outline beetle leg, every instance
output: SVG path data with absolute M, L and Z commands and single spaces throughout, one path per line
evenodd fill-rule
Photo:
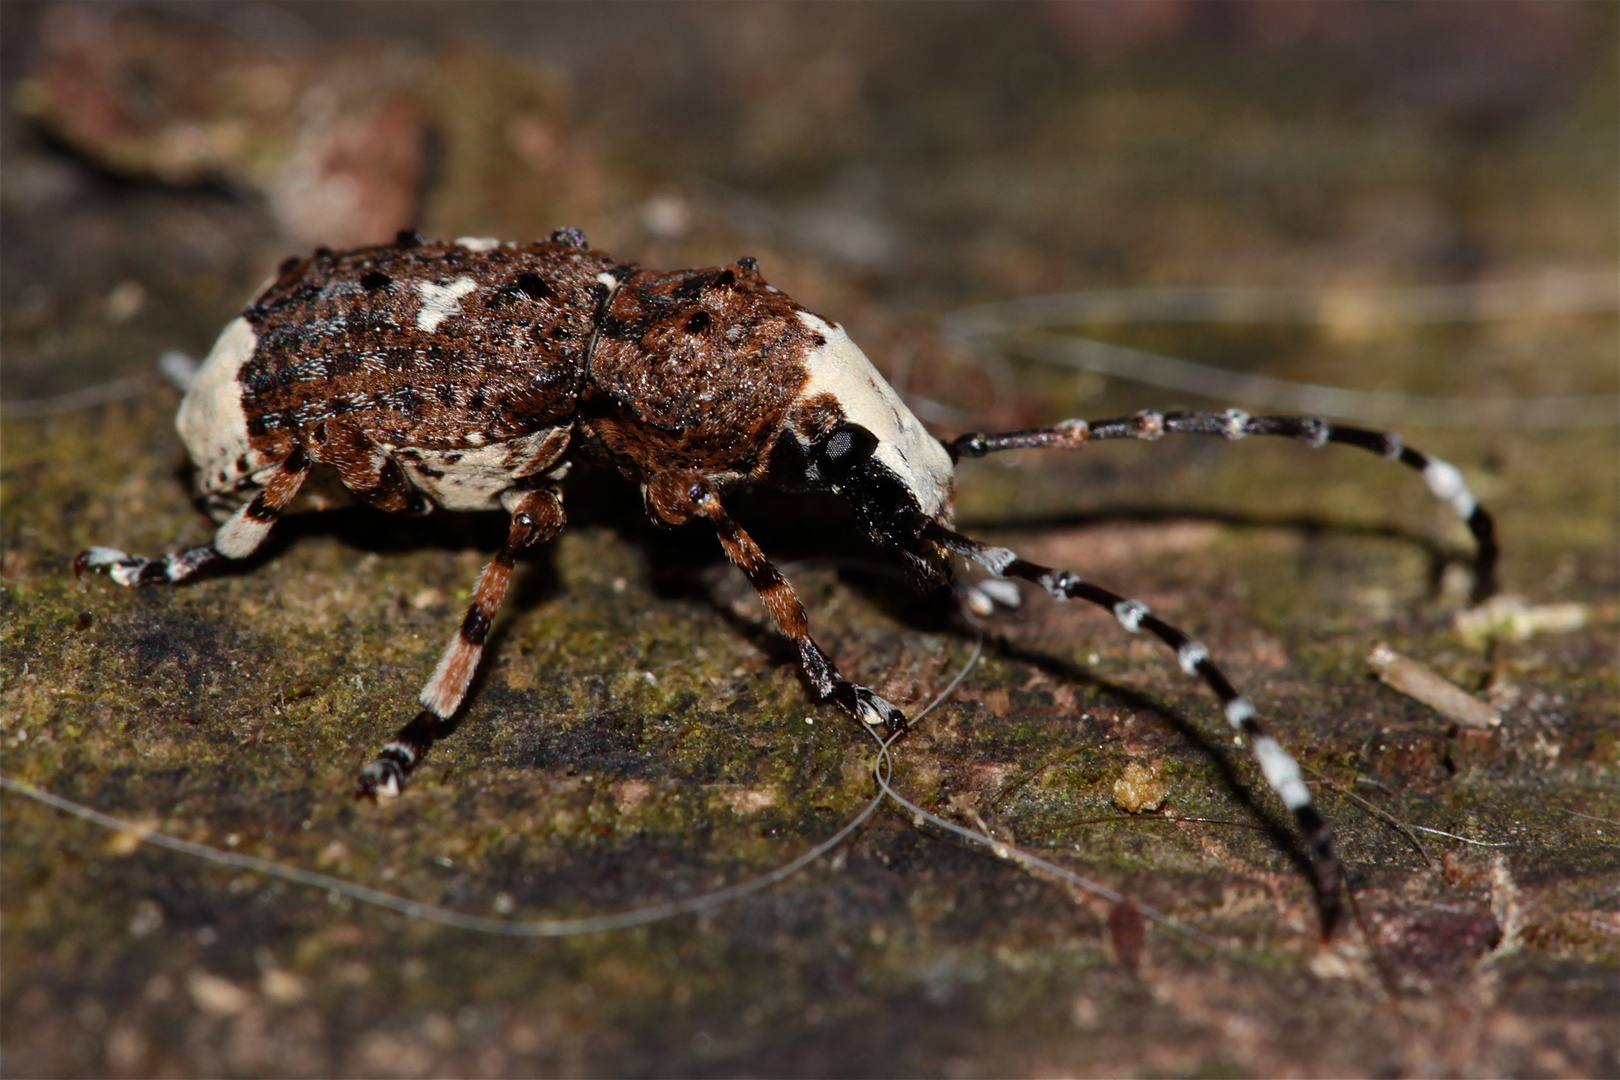
M 904 731 L 907 722 L 903 711 L 868 688 L 845 680 L 829 657 L 810 636 L 808 618 L 799 596 L 753 539 L 725 510 L 711 483 L 696 472 L 668 472 L 657 475 L 647 482 L 646 495 L 649 507 L 661 520 L 674 525 L 698 518 L 712 525 L 730 561 L 747 576 L 780 633 L 792 640 L 798 649 L 801 669 L 820 700 L 833 700 L 853 717 L 869 725 L 885 725 L 892 731 Z
M 1072 572 L 1050 568 L 1019 557 L 1013 550 L 981 543 L 931 521 L 922 528 L 922 536 L 965 558 L 972 559 L 999 577 L 1019 578 L 1037 584 L 1059 600 L 1082 599 L 1110 611 L 1125 630 L 1133 634 L 1146 629 L 1172 650 L 1185 674 L 1200 676 L 1219 699 L 1225 719 L 1247 742 L 1269 785 L 1293 815 L 1310 852 L 1316 888 L 1327 931 L 1337 920 L 1342 869 L 1333 848 L 1331 830 L 1316 809 L 1295 759 L 1258 723 L 1256 707 L 1238 691 L 1210 657 L 1206 648 L 1181 630 L 1154 616 L 1145 604 L 1085 581 Z
M 514 494 L 509 505 L 512 515 L 508 538 L 480 575 L 466 615 L 419 697 L 424 709 L 386 744 L 373 762 L 360 773 L 358 796 L 368 797 L 397 795 L 411 770 L 461 704 L 480 661 L 486 637 L 508 589 L 517 556 L 523 549 L 558 536 L 567 521 L 560 493 L 552 487 Z
M 300 447 L 295 446 L 259 492 L 230 516 L 216 531 L 213 542 L 159 557 L 131 556 L 119 550 L 97 546 L 81 551 L 72 562 L 76 578 L 86 570 L 106 570 L 114 581 L 125 586 L 138 586 L 186 580 L 203 568 L 220 560 L 245 558 L 259 547 L 283 511 L 296 495 L 308 474 L 311 463 Z
M 431 508 L 420 491 L 411 484 L 397 460 L 385 453 L 353 423 L 338 419 L 328 419 L 318 423 L 307 432 L 311 459 L 334 468 L 340 481 L 359 501 L 386 512 L 416 514 L 425 513 Z
M 1407 446 L 1398 435 L 1330 423 L 1322 419 L 1280 416 L 1252 416 L 1237 408 L 1218 412 L 1139 412 L 1135 416 L 1098 421 L 1068 420 L 1053 426 L 999 434 L 968 433 L 943 443 L 953 460 L 1007 450 L 1030 448 L 1074 448 L 1092 441 L 1126 438 L 1153 441 L 1166 434 L 1217 435 L 1235 441 L 1250 435 L 1290 437 L 1316 448 L 1335 442 L 1357 447 L 1420 472 L 1435 496 L 1448 502 L 1468 526 L 1476 545 L 1473 600 L 1479 604 L 1496 591 L 1496 568 L 1499 554 L 1493 519 L 1472 494 L 1456 466 Z

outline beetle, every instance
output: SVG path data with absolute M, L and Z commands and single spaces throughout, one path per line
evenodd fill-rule
M 511 516 L 507 540 L 480 574 L 466 615 L 419 696 L 421 709 L 360 773 L 359 795 L 395 796 L 437 732 L 462 705 L 520 551 L 558 535 L 566 521 L 559 483 L 576 459 L 614 468 L 640 486 L 649 517 L 665 526 L 705 522 L 753 586 L 779 631 L 792 641 L 811 691 L 865 724 L 903 731 L 907 718 L 894 704 L 845 678 L 811 636 L 804 607 L 790 584 L 724 507 L 725 495 L 750 483 L 792 492 L 831 492 L 849 502 L 861 530 L 924 590 L 944 590 L 954 581 L 953 557 L 975 561 L 996 576 L 1035 583 L 1059 600 L 1085 600 L 1110 610 L 1126 632 L 1148 631 L 1171 649 L 1185 673 L 1202 678 L 1301 830 L 1325 909 L 1336 902 L 1339 872 L 1331 837 L 1293 758 L 1260 726 L 1255 710 L 1198 643 L 1135 600 L 953 529 L 955 462 L 1011 449 L 1080 447 L 1095 441 L 1186 433 L 1237 439 L 1262 434 L 1360 447 L 1416 469 L 1467 523 L 1476 541 L 1476 599 L 1492 591 L 1497 552 L 1493 525 L 1454 466 L 1405 446 L 1397 436 L 1297 417 L 1253 417 L 1244 412 L 1139 412 L 1135 416 L 941 440 L 929 434 L 844 330 L 766 283 L 751 257 L 723 267 L 653 272 L 594 249 L 577 229 L 560 229 L 545 240 L 524 245 L 477 238 L 433 242 L 410 230 L 391 244 L 293 259 L 221 334 L 180 404 L 175 425 L 194 462 L 197 499 L 220 523 L 211 543 L 152 558 L 94 546 L 75 557 L 74 573 L 98 569 L 126 587 L 182 581 L 213 564 L 250 555 L 286 510 L 351 500 L 401 514 L 503 508 Z

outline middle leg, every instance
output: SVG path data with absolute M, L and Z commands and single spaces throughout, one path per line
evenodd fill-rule
M 397 795 L 411 770 L 461 704 L 479 664 L 489 630 L 508 589 L 517 555 L 527 547 L 554 538 L 567 522 L 559 491 L 548 488 L 523 493 L 511 506 L 512 514 L 508 539 L 480 575 L 466 615 L 419 697 L 423 708 L 379 753 L 375 760 L 362 771 L 357 794 L 362 797 Z

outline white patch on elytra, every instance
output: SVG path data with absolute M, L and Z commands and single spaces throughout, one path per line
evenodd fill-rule
M 416 287 L 422 298 L 422 306 L 416 318 L 417 328 L 425 332 L 434 332 L 445 319 L 459 312 L 461 298 L 475 291 L 479 287 L 470 277 L 460 277 L 445 287 L 429 281 L 416 282 Z
M 808 311 L 797 313 L 804 326 L 823 337 L 826 343 L 810 351 L 804 363 L 809 376 L 798 394 L 798 402 L 829 394 L 839 405 L 846 420 L 866 428 L 879 440 L 873 457 L 890 469 L 916 498 L 922 511 L 931 516 L 949 513 L 953 498 L 953 472 L 950 459 L 941 443 L 929 434 L 844 331 Z
M 465 236 L 457 238 L 454 242 L 457 246 L 476 252 L 486 252 L 499 248 L 502 242 L 497 238 Z
M 239 374 L 242 367 L 254 354 L 257 338 L 248 320 L 240 317 L 227 324 L 194 377 L 176 415 L 175 426 L 195 465 L 198 491 L 203 494 L 230 490 L 245 473 L 267 465 L 250 449 Z M 238 461 L 248 459 L 248 470 L 238 469 Z

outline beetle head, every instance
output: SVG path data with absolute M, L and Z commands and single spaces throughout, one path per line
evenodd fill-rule
M 954 487 L 952 463 L 940 441 L 930 435 L 842 329 L 804 310 L 798 318 L 814 335 L 803 362 L 807 377 L 795 397 L 770 462 L 773 479 L 783 487 L 832 491 L 850 503 L 865 534 L 901 561 L 919 585 L 937 587 L 950 582 L 949 555 L 922 535 L 922 527 L 929 519 L 949 527 L 953 513 Z

